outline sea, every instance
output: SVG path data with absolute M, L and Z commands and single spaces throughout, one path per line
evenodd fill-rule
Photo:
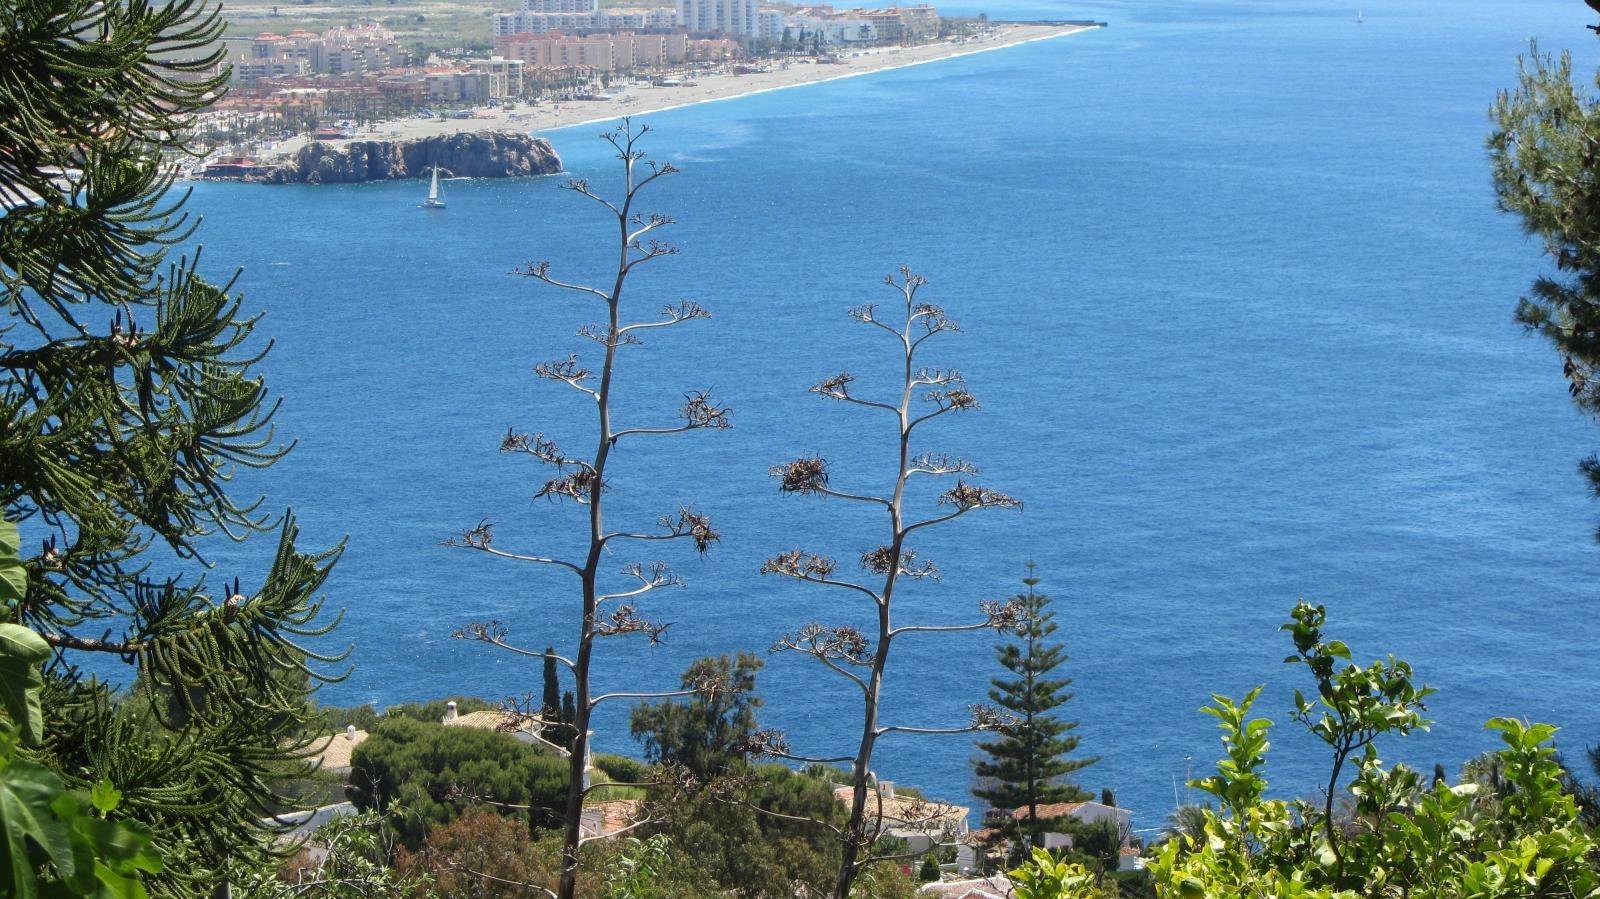
M 982 467 L 975 481 L 1022 498 L 1022 510 L 979 513 L 919 534 L 913 545 L 942 575 L 906 587 L 894 602 L 896 624 L 975 621 L 979 601 L 1015 595 L 1031 562 L 1052 605 L 1074 697 L 1057 712 L 1078 723 L 1083 787 L 1112 790 L 1142 830 L 1157 829 L 1221 752 L 1205 702 L 1265 685 L 1255 712 L 1276 721 L 1267 773 L 1278 796 L 1310 795 L 1327 777 L 1327 753 L 1290 718 L 1293 689 L 1310 687 L 1278 628 L 1298 599 L 1327 605 L 1330 631 L 1364 661 L 1395 654 L 1432 687 L 1429 733 L 1379 741 L 1383 760 L 1450 769 L 1497 745 L 1484 720 L 1501 714 L 1554 723 L 1569 757 L 1600 741 L 1600 511 L 1575 469 L 1600 434 L 1569 402 L 1556 355 L 1511 320 L 1516 301 L 1550 265 L 1514 219 L 1497 211 L 1484 144 L 1495 94 L 1515 83 L 1519 53 L 1573 51 L 1582 79 L 1600 63 L 1587 12 L 1566 0 L 1099 0 L 1006 2 L 944 9 L 1002 19 L 1098 19 L 1108 28 L 945 61 L 640 116 L 651 156 L 682 171 L 647 188 L 643 209 L 677 219 L 668 236 L 682 251 L 639 270 L 623 301 L 628 317 L 648 321 L 664 304 L 692 298 L 714 317 L 652 334 L 620 355 L 616 420 L 625 427 L 670 425 L 687 391 L 710 390 L 733 409 L 732 430 L 625 441 L 614 456 L 607 521 L 641 529 L 687 505 L 711 515 L 722 541 L 703 558 L 680 545 L 617 546 L 606 566 L 665 559 L 686 583 L 639 600 L 640 613 L 671 624 L 659 646 L 639 637 L 604 639 L 595 653 L 598 690 L 670 689 L 693 658 L 745 650 L 760 656 L 761 721 L 788 733 L 795 752 L 827 756 L 853 753 L 861 709 L 853 688 L 812 661 L 768 647 L 805 623 L 867 624 L 871 611 L 858 594 L 760 576 L 762 560 L 795 547 L 834 556 L 843 574 L 886 538 L 881 509 L 779 494 L 768 469 L 797 456 L 825 456 L 839 490 L 888 490 L 897 462 L 892 418 L 808 394 L 817 380 L 848 370 L 861 396 L 893 395 L 897 346 L 845 310 L 896 299 L 882 278 L 908 265 L 962 329 L 924 344 L 923 362 L 961 370 L 982 408 L 926 426 L 917 448 L 960 454 Z M 346 547 L 324 593 L 344 621 L 319 647 L 353 646 L 348 678 L 323 690 L 324 702 L 388 704 L 462 694 L 498 699 L 540 689 L 540 664 L 451 634 L 472 621 L 500 620 L 520 646 L 570 648 L 579 602 L 571 575 L 440 545 L 450 535 L 490 520 L 504 550 L 571 555 L 581 547 L 583 510 L 534 497 L 549 472 L 497 449 L 508 428 L 544 434 L 576 454 L 595 438 L 584 397 L 533 376 L 538 361 L 599 356 L 575 331 L 602 316 L 599 303 L 513 274 L 544 259 L 558 277 L 597 282 L 614 259 L 614 224 L 554 178 L 447 181 L 448 210 L 422 211 L 419 182 L 332 186 L 196 185 L 202 270 L 234 282 L 252 314 L 288 457 L 269 471 L 240 473 L 235 489 L 297 515 L 306 548 Z M 902 636 L 886 679 L 884 724 L 957 727 L 1000 674 L 992 633 Z M 889 736 L 878 745 L 877 775 L 972 807 L 971 736 Z M 596 124 L 548 132 L 570 175 L 615 196 L 620 169 Z M 271 537 L 212 548 L 217 576 L 257 583 L 274 546 Z M 603 705 L 595 737 L 601 751 L 639 754 L 623 700 Z M 938 513 L 926 486 L 912 493 L 914 515 Z

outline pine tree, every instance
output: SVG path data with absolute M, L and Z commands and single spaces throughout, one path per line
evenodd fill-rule
M 0 0 L 0 328 L 0 515 L 18 523 L 33 553 L 24 553 L 21 597 L 0 604 L 0 620 L 35 631 L 54 654 L 42 683 L 45 740 L 36 757 L 75 789 L 106 781 L 121 797 L 113 816 L 147 824 L 165 867 L 147 883 L 156 895 L 194 895 L 216 887 L 226 862 L 269 861 L 278 850 L 262 817 L 280 804 L 279 776 L 305 752 L 306 693 L 319 657 L 300 640 L 328 632 L 315 596 L 338 552 L 300 553 L 293 520 L 261 514 L 262 500 L 230 496 L 230 481 L 243 469 L 269 466 L 283 454 L 270 428 L 275 406 L 253 368 L 262 351 L 246 347 L 255 320 L 239 316 L 239 298 L 197 276 L 194 262 L 169 259 L 167 249 L 193 234 L 168 188 L 196 114 L 224 89 L 219 11 L 200 0 Z M 277 555 L 256 583 L 211 584 L 202 576 L 206 538 L 221 534 L 237 539 L 274 528 L 280 532 Z M 90 656 L 127 666 L 131 698 L 79 672 Z
M 1023 580 L 1028 590 L 1012 600 L 1022 609 L 1022 622 L 1013 630 L 1016 640 L 1003 642 L 996 652 L 999 663 L 1015 675 L 1015 679 L 992 678 L 991 700 L 1018 718 L 1018 724 L 996 740 L 978 744 L 988 758 L 975 761 L 975 771 L 981 785 L 972 792 L 999 810 L 1027 809 L 1024 819 L 1008 818 L 1003 830 L 1019 851 L 1024 840 L 1033 845 L 1042 833 L 1059 831 L 1066 826 L 1061 820 L 1040 814 L 1040 805 L 1088 800 L 1093 795 L 1068 780 L 1068 776 L 1096 762 L 1096 757 L 1069 758 L 1080 742 L 1072 733 L 1078 722 L 1064 720 L 1050 713 L 1071 699 L 1070 679 L 1048 676 L 1068 659 L 1062 644 L 1045 642 L 1057 629 L 1047 596 L 1034 591 L 1040 581 L 1031 563 Z
M 1527 233 L 1540 239 L 1555 271 L 1538 276 L 1513 315 L 1525 328 L 1546 338 L 1557 352 L 1572 401 L 1586 414 L 1600 413 L 1600 185 L 1600 159 L 1592 149 L 1600 136 L 1600 97 L 1574 83 L 1571 56 L 1564 51 L 1558 59 L 1540 52 L 1536 45 L 1519 61 L 1520 83 L 1514 91 L 1502 91 L 1492 113 L 1496 128 L 1488 140 L 1499 207 L 1519 217 Z M 1582 460 L 1578 466 L 1595 495 L 1600 497 L 1600 453 Z

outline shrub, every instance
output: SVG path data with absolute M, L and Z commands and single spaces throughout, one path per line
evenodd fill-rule
M 416 848 L 431 828 L 453 821 L 470 804 L 488 803 L 537 827 L 551 826 L 566 790 L 567 763 L 503 733 L 474 728 L 451 727 L 394 716 L 378 724 L 369 739 L 354 750 L 352 772 L 352 799 L 359 808 L 385 811 L 396 802 L 405 812 L 397 822 L 404 844 Z M 504 806 L 533 807 L 531 812 Z
M 615 754 L 598 754 L 593 757 L 592 764 L 614 782 L 630 784 L 645 782 L 649 774 L 649 766 L 642 761 Z
M 441 722 L 447 710 L 447 704 L 452 701 L 457 702 L 457 712 L 464 715 L 476 711 L 498 709 L 501 705 L 481 698 L 468 696 L 457 696 L 420 703 L 413 702 L 394 705 L 387 708 L 383 715 L 388 718 L 403 718 L 436 724 Z

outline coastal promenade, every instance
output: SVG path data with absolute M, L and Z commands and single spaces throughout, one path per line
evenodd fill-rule
M 1088 23 L 1000 23 L 984 36 L 905 47 L 874 48 L 824 64 L 801 58 L 773 66 L 771 71 L 742 74 L 695 74 L 693 84 L 659 87 L 640 84 L 612 85 L 610 99 L 519 105 L 514 111 L 484 110 L 471 119 L 401 119 L 377 123 L 352 135 L 347 140 L 404 139 L 483 130 L 512 130 L 539 132 L 710 102 L 921 64 L 1064 36 L 1097 27 Z M 292 154 L 307 142 L 303 136 L 275 144 L 272 154 Z

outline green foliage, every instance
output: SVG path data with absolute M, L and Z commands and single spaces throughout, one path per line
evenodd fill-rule
M 756 674 L 764 663 L 752 653 L 740 652 L 735 658 L 724 655 L 693 660 L 680 677 L 683 690 L 701 690 L 682 702 L 666 700 L 656 704 L 640 704 L 633 709 L 629 724 L 633 736 L 643 742 L 647 758 L 655 762 L 669 762 L 683 767 L 701 781 L 708 781 L 726 771 L 739 757 L 733 748 L 757 729 L 756 712 L 763 702 L 754 693 Z M 717 685 L 715 690 L 699 689 L 708 684 Z
M 1038 805 L 1090 799 L 1092 795 L 1067 779 L 1071 774 L 1096 762 L 1095 757 L 1068 759 L 1080 742 L 1071 732 L 1078 724 L 1050 713 L 1072 699 L 1069 679 L 1048 676 L 1068 659 L 1062 644 L 1045 642 L 1057 629 L 1047 596 L 1034 592 L 1039 579 L 1030 572 L 1024 579 L 1028 592 L 1012 598 L 1023 614 L 1022 622 L 1013 631 L 1018 640 L 1002 642 L 996 653 L 999 661 L 1015 678 L 993 678 L 990 698 L 1019 720 L 1016 726 L 1007 730 L 997 739 L 978 744 L 986 756 L 973 763 L 980 785 L 972 793 L 1000 810 L 1028 809 L 1026 819 L 1007 819 L 1001 831 L 1015 842 L 1013 847 L 1019 858 L 1025 841 L 1036 845 L 1040 834 L 1070 829 L 1072 821 L 1039 815 Z
M 395 819 L 403 842 L 412 849 L 420 844 L 431 828 L 450 822 L 474 802 L 487 804 L 539 827 L 553 825 L 567 788 L 568 768 L 566 761 L 546 755 L 508 734 L 479 728 L 451 727 L 396 716 L 381 722 L 353 754 L 351 779 L 357 808 L 386 812 L 397 804 L 406 811 Z M 532 807 L 528 812 L 506 806 Z
M 1513 91 L 1502 91 L 1492 113 L 1496 125 L 1489 142 L 1499 207 L 1519 217 L 1526 231 L 1541 240 L 1556 272 L 1539 277 L 1517 306 L 1515 316 L 1526 328 L 1547 338 L 1557 350 L 1573 401 L 1587 413 L 1600 411 L 1600 278 L 1600 163 L 1593 148 L 1600 135 L 1600 100 L 1573 84 L 1570 54 L 1563 53 L 1558 60 L 1540 52 L 1535 44 L 1527 57 L 1519 59 L 1519 86 Z M 1591 456 L 1579 465 L 1600 496 L 1600 457 Z
M 547 646 L 543 660 L 542 681 L 542 698 L 540 710 L 540 716 L 547 721 L 559 721 L 561 714 L 559 674 L 553 646 Z M 548 727 L 542 737 L 564 747 L 567 743 L 567 739 L 562 729 L 557 727 Z
M 1409 667 L 1393 659 L 1365 667 L 1341 663 L 1351 655 L 1343 644 L 1322 639 L 1323 611 L 1301 603 L 1285 629 L 1292 634 L 1297 652 L 1287 661 L 1308 666 L 1318 684 L 1318 700 L 1296 695 L 1294 717 L 1329 746 L 1333 757 L 1329 794 L 1339 789 L 1338 767 L 1348 758 L 1356 770 L 1345 788 L 1351 808 L 1347 820 L 1332 821 L 1332 794 L 1320 806 L 1265 798 L 1264 764 L 1271 722 L 1249 716 L 1260 687 L 1238 702 L 1219 695 L 1206 711 L 1218 720 L 1226 753 L 1215 774 L 1192 783 L 1218 800 L 1218 810 L 1201 810 L 1203 834 L 1168 841 L 1150 867 L 1158 895 L 1164 897 L 1444 897 L 1600 896 L 1593 858 L 1595 837 L 1578 822 L 1575 799 L 1563 789 L 1563 771 L 1548 743 L 1555 729 L 1501 718 L 1488 723 L 1505 744 L 1493 762 L 1504 787 L 1494 804 L 1479 802 L 1479 783 L 1424 785 L 1421 776 L 1405 766 L 1383 767 L 1373 741 L 1381 734 L 1403 735 L 1425 725 L 1419 713 L 1427 689 L 1413 686 Z
M 319 735 L 345 730 L 349 726 L 353 726 L 362 731 L 371 731 L 382 717 L 375 706 L 369 703 L 356 706 L 345 707 L 320 704 L 313 702 L 311 707 L 315 714 L 307 723 L 309 730 Z
M 940 880 L 941 874 L 938 860 L 934 853 L 929 853 L 923 856 L 919 869 L 918 879 L 924 883 L 934 882 Z
M 1013 884 L 1015 899 L 1086 899 L 1100 895 L 1097 877 L 1081 865 L 1056 858 L 1046 849 L 1032 848 L 1028 862 L 1007 873 Z
M 122 794 L 117 814 L 146 824 L 165 865 L 145 881 L 158 894 L 191 894 L 215 888 L 230 858 L 275 858 L 272 831 L 260 818 L 278 803 L 277 777 L 302 751 L 306 691 L 340 655 L 320 655 L 307 644 L 331 629 L 316 596 L 338 552 L 299 552 L 293 520 L 262 514 L 260 499 L 231 496 L 230 484 L 242 470 L 268 466 L 283 455 L 270 426 L 275 406 L 254 368 L 262 354 L 249 346 L 255 320 L 240 317 L 238 297 L 198 276 L 193 263 L 171 260 L 167 249 L 193 233 L 169 189 L 171 165 L 198 113 L 224 88 L 218 11 L 203 0 L 0 0 L 0 261 L 0 516 L 19 523 L 39 549 L 19 560 L 16 533 L 0 536 L 0 622 L 33 630 L 54 652 L 43 683 L 17 683 L 8 661 L 6 706 L 28 740 L 40 737 L 34 697 L 45 727 L 36 760 L 73 789 L 108 781 Z M 280 533 L 278 554 L 252 584 L 209 585 L 200 554 L 207 540 L 273 531 Z M 78 670 L 90 653 L 106 663 L 123 662 L 142 695 L 124 699 Z
M 0 618 L 9 619 L 14 617 L 16 608 L 22 603 L 26 592 L 28 576 L 21 559 L 19 532 L 14 522 L 0 518 Z
M 420 722 L 437 724 L 442 721 L 447 711 L 448 703 L 454 701 L 457 705 L 457 713 L 463 715 L 478 711 L 500 709 L 499 704 L 478 697 L 464 696 L 456 696 L 422 702 L 411 702 L 389 706 L 382 715 L 387 718 L 403 718 Z
M 121 795 L 108 781 L 98 781 L 90 791 L 73 790 L 47 768 L 20 755 L 16 732 L 9 722 L 0 727 L 0 896 L 28 899 L 39 896 L 91 896 L 106 899 L 141 899 L 147 895 L 141 876 L 162 871 L 162 860 L 152 847 L 150 830 L 137 822 L 111 820 L 108 816 L 121 804 Z
M 31 629 L 16 624 L 0 623 L 0 708 L 15 726 L 26 744 L 34 747 L 43 740 L 44 722 L 41 704 L 41 693 L 44 682 L 40 666 L 52 655 L 49 645 Z
M 741 896 L 789 899 L 803 887 L 808 895 L 828 895 L 837 873 L 842 851 L 838 840 L 824 825 L 842 826 L 848 813 L 833 795 L 832 782 L 797 774 L 780 765 L 765 765 L 735 772 L 740 783 L 736 801 L 707 791 L 685 796 L 666 795 L 666 788 L 659 788 L 650 802 L 662 821 L 651 832 L 666 834 L 675 850 L 705 872 L 707 880 Z
M 626 838 L 621 849 L 612 859 L 604 875 L 605 899 L 666 899 L 672 894 L 663 882 L 671 864 L 668 839 L 663 835 L 657 834 L 646 840 Z
M 431 884 L 428 877 L 404 874 L 389 865 L 393 848 L 384 816 L 369 812 L 335 819 L 320 827 L 310 836 L 309 845 L 317 850 L 314 854 L 305 852 L 291 861 L 292 878 L 281 877 L 269 868 L 237 867 L 229 873 L 230 895 L 234 899 L 366 899 L 370 897 L 398 897 L 409 891 L 426 891 Z
M 649 765 L 638 760 L 615 754 L 597 754 L 592 757 L 592 765 L 601 771 L 614 782 L 629 784 L 645 783 L 649 777 Z

